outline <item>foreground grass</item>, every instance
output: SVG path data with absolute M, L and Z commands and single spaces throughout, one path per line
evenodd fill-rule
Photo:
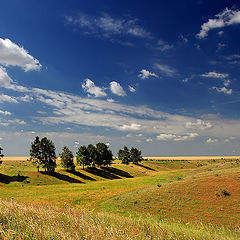
M 239 239 L 240 235 L 237 231 L 232 231 L 219 227 L 214 227 L 202 225 L 196 225 L 155 221 L 146 218 L 142 219 L 135 219 L 118 216 L 105 213 L 95 213 L 94 211 L 78 210 L 72 210 L 69 208 L 62 208 L 42 206 L 18 204 L 16 202 L 0 200 L 0 239 L 8 240 L 15 239 L 73 239 L 95 239 L 102 240 L 109 239 L 113 240 L 122 239 L 188 239 Z

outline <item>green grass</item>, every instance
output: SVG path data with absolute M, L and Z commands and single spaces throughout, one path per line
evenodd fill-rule
M 99 169 L 84 169 L 78 167 L 75 172 L 68 172 L 58 166 L 56 174 L 52 176 L 42 173 L 38 173 L 31 163 L 26 161 L 14 161 L 4 162 L 0 168 L 0 194 L 1 198 L 0 207 L 0 239 L 236 239 L 240 238 L 237 230 L 239 226 L 237 216 L 233 211 L 239 204 L 238 196 L 233 187 L 229 185 L 228 177 L 237 183 L 237 179 L 234 174 L 240 174 L 240 169 L 237 161 L 226 160 L 210 161 L 189 161 L 147 160 L 138 165 L 122 165 L 117 161 L 109 168 Z M 217 191 L 224 189 L 231 191 L 231 195 L 225 198 L 221 197 L 217 198 L 215 188 L 219 185 L 215 183 L 218 179 L 224 184 Z M 204 217 L 204 222 L 196 221 L 190 217 L 203 213 L 206 215 L 217 216 L 218 225 Z M 212 182 L 209 188 L 210 197 L 205 198 L 205 185 Z M 229 228 L 228 221 L 236 221 L 234 227 Z M 216 205 L 208 205 L 201 202 L 202 196 L 205 202 L 212 202 Z M 228 206 L 228 211 L 224 210 L 224 206 Z

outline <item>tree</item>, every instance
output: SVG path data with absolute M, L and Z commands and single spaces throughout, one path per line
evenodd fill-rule
M 75 165 L 73 161 L 74 156 L 73 155 L 72 151 L 69 150 L 67 146 L 64 146 L 62 150 L 62 154 L 61 152 L 60 155 L 59 155 L 61 159 L 61 166 L 67 170 L 74 171 L 76 166 Z
M 44 168 L 45 172 L 49 173 L 53 173 L 55 171 L 56 165 L 56 156 L 54 143 L 46 137 L 45 137 L 40 140 L 38 136 L 37 136 L 34 141 L 31 145 L 30 154 L 30 158 L 35 166 L 36 166 L 38 170 L 38 172 L 40 167 Z
M 106 166 L 111 165 L 113 160 L 113 156 L 112 152 L 105 143 L 98 143 L 96 144 L 97 156 L 97 162 L 98 166 L 103 166 L 101 165 Z
M 76 154 L 76 158 L 77 162 L 78 165 L 82 165 L 83 167 L 84 170 L 84 166 L 90 166 L 91 162 L 90 161 L 89 154 L 88 150 L 86 146 L 80 146 Z
M 2 154 L 2 150 L 3 150 L 0 146 L 0 164 L 2 164 L 2 158 L 5 156 Z
M 89 144 L 87 148 L 89 156 L 89 161 L 92 165 L 94 168 L 97 163 L 97 160 L 98 154 L 95 146 L 91 144 Z
M 137 164 L 143 160 L 142 156 L 141 155 L 141 151 L 136 148 L 132 147 L 130 151 L 130 161 L 134 163 L 135 164 Z
M 118 159 L 122 161 L 123 164 L 129 164 L 130 162 L 130 155 L 129 150 L 125 145 L 122 150 L 121 148 L 118 152 Z

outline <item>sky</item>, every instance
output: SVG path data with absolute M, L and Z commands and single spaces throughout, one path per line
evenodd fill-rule
M 147 1 L 73 0 L 43 1 L 35 0 L 2 0 L 0 10 L 0 143 L 6 156 L 29 156 L 30 147 L 36 136 L 46 136 L 54 142 L 58 155 L 65 144 L 75 153 L 80 146 L 102 142 L 107 143 L 114 154 L 125 145 L 139 148 L 144 156 L 161 156 L 240 155 L 240 75 L 240 1 L 218 0 L 191 0 Z

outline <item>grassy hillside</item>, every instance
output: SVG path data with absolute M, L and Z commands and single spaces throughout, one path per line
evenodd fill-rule
M 117 161 L 109 168 L 91 168 L 87 169 L 77 168 L 75 172 L 68 172 L 58 167 L 55 175 L 47 175 L 42 172 L 37 172 L 30 162 L 24 161 L 5 161 L 0 170 L 0 192 L 1 196 L 0 209 L 0 239 L 32 239 L 179 239 L 214 239 L 236 239 L 240 238 L 238 231 L 240 224 L 240 210 L 239 206 L 240 194 L 239 180 L 240 169 L 238 160 L 181 161 L 157 160 L 146 160 L 139 165 L 122 165 Z M 45 217 L 49 222 L 44 223 Z

